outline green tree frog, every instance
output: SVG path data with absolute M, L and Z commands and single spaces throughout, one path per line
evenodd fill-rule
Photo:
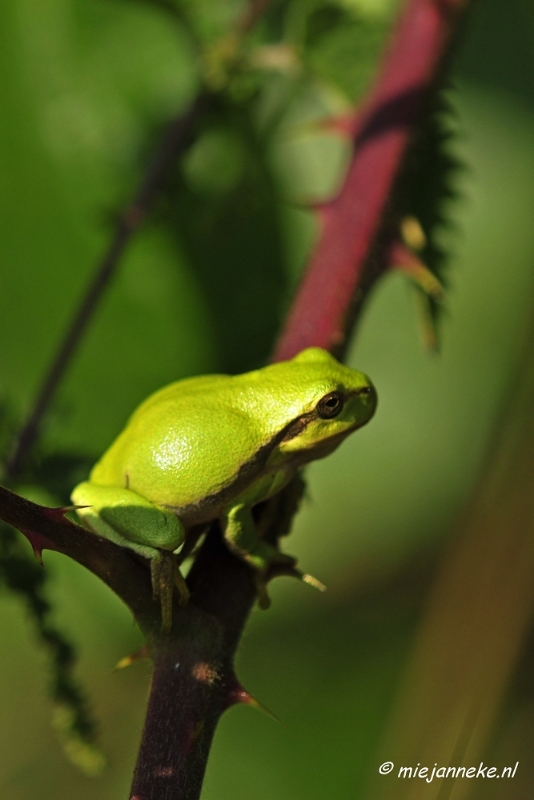
M 92 470 L 89 480 L 78 485 L 71 494 L 79 516 L 94 532 L 151 560 L 152 587 L 162 606 L 162 628 L 168 630 L 171 624 L 172 592 L 175 583 L 183 605 L 188 601 L 188 589 L 173 556 L 185 543 L 190 532 L 219 519 L 229 550 L 250 565 L 265 596 L 265 579 L 270 566 L 275 563 L 296 563 L 291 557 L 281 554 L 274 546 L 262 540 L 255 527 L 251 508 L 270 498 L 286 486 L 305 464 L 328 455 L 352 432 L 366 424 L 374 414 L 377 402 L 376 391 L 366 375 L 341 364 L 321 348 L 308 348 L 290 360 L 236 376 L 218 375 L 201 376 L 178 381 L 156 392 L 139 406 L 122 432 Z

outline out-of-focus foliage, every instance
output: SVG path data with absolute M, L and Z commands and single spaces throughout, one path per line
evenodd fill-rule
M 451 223 L 450 214 L 457 199 L 458 173 L 464 166 L 458 158 L 455 142 L 457 135 L 454 109 L 444 88 L 434 95 L 423 126 L 419 132 L 409 157 L 411 179 L 406 184 L 401 202 L 405 230 L 404 237 L 409 247 L 413 239 L 411 249 L 418 254 L 424 266 L 437 281 L 435 287 L 430 276 L 432 292 L 428 286 L 417 286 L 420 305 L 424 339 L 429 349 L 436 349 L 439 341 L 437 326 L 442 308 L 443 291 L 449 284 L 448 269 L 451 241 L 442 241 Z
M 440 543 L 470 490 L 513 365 L 521 319 L 528 307 L 534 249 L 531 221 L 534 211 L 534 14 L 526 0 L 488 0 L 474 10 L 455 77 L 460 136 L 456 152 L 468 166 L 453 186 L 463 196 L 451 211 L 460 224 L 445 235 L 442 246 L 456 254 L 448 270 L 449 295 L 442 328 L 443 354 L 431 359 L 422 352 L 405 278 L 394 274 L 378 285 L 350 359 L 372 375 L 381 396 L 378 417 L 333 456 L 309 470 L 309 499 L 285 547 L 330 587 L 325 597 L 285 580 L 273 584 L 274 609 L 254 615 L 237 665 L 245 685 L 282 719 L 283 727 L 242 707 L 222 718 L 207 776 L 205 798 L 355 798 L 378 765 L 373 760 Z M 63 503 L 79 475 L 106 446 L 138 402 L 167 381 L 210 370 L 242 370 L 264 361 L 316 232 L 313 215 L 301 205 L 335 192 L 348 157 L 348 143 L 325 132 L 315 121 L 347 111 L 368 86 L 397 4 L 384 0 L 289 1 L 273 3 L 244 52 L 242 69 L 172 176 L 164 196 L 128 253 L 51 411 L 30 475 Z M 194 97 L 207 60 L 199 52 L 225 34 L 244 4 L 210 1 L 169 4 L 114 0 L 10 0 L 0 5 L 0 337 L 0 395 L 10 431 L 24 413 L 110 233 L 115 214 L 130 197 L 163 124 Z M 3 657 L 0 666 L 0 792 L 11 799 L 126 796 L 144 709 L 149 670 L 142 662 L 119 674 L 111 671 L 116 662 L 140 643 L 127 612 L 91 574 L 56 554 L 44 552 L 54 624 L 72 640 L 80 654 L 79 677 L 93 700 L 110 766 L 96 784 L 69 767 L 50 731 L 45 655 L 34 647 L 34 632 L 18 599 L 3 590 L 0 618 Z M 520 720 L 512 702 L 501 732 L 502 763 L 524 759 L 511 796 L 530 796 L 534 782 L 524 751 L 534 735 L 531 698 Z M 514 695 L 525 699 L 526 682 L 518 681 Z

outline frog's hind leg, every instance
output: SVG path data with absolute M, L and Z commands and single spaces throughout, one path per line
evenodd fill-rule
M 77 514 L 94 532 L 117 544 L 130 549 L 150 561 L 153 594 L 161 603 L 163 632 L 170 630 L 172 623 L 172 603 L 174 586 L 178 588 L 181 606 L 188 604 L 189 591 L 185 580 L 181 574 L 173 551 L 184 541 L 185 533 L 183 526 L 176 514 L 151 502 L 129 489 L 114 487 L 105 487 L 87 482 L 79 485 L 72 494 L 73 501 L 78 507 Z
M 267 585 L 269 578 L 269 569 L 274 565 L 280 565 L 289 568 L 294 567 L 296 561 L 293 557 L 281 553 L 271 544 L 261 539 L 256 528 L 251 511 L 245 504 L 239 504 L 228 509 L 223 519 L 224 537 L 232 552 L 253 568 L 259 604 L 262 609 L 270 607 L 270 599 L 267 592 Z
M 184 541 L 185 535 L 184 527 L 175 513 L 143 497 L 134 491 L 125 488 L 102 486 L 88 482 L 78 485 L 72 494 L 72 500 L 78 506 L 77 513 L 95 532 L 117 543 L 135 550 L 146 557 L 146 550 L 159 549 L 173 551 Z

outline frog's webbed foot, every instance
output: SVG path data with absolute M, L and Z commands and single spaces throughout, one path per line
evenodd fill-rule
M 153 597 L 160 602 L 162 619 L 161 628 L 161 633 L 168 633 L 172 627 L 172 611 L 174 587 L 177 587 L 180 597 L 179 602 L 180 606 L 186 606 L 189 599 L 190 592 L 176 562 L 175 557 L 171 551 L 158 550 L 156 555 L 150 560 Z

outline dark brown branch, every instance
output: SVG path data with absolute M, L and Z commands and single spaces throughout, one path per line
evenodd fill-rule
M 44 508 L 0 486 L 0 518 L 5 522 L 22 531 L 31 543 L 37 558 L 41 559 L 41 550 L 48 549 L 63 553 L 89 569 L 115 591 L 130 608 L 142 628 L 150 629 L 159 615 L 158 605 L 152 601 L 149 572 L 142 561 L 123 548 L 97 536 L 64 517 L 64 509 L 54 509 Z
M 187 612 L 196 609 L 198 625 L 190 627 L 191 636 L 169 637 L 155 646 L 154 672 L 147 714 L 130 797 L 142 800 L 193 800 L 200 796 L 210 745 L 220 716 L 231 704 L 252 700 L 239 685 L 233 670 L 233 657 L 245 623 L 255 599 L 256 590 L 250 569 L 231 555 L 223 542 L 219 530 L 213 529 L 192 568 L 188 581 L 192 596 Z

